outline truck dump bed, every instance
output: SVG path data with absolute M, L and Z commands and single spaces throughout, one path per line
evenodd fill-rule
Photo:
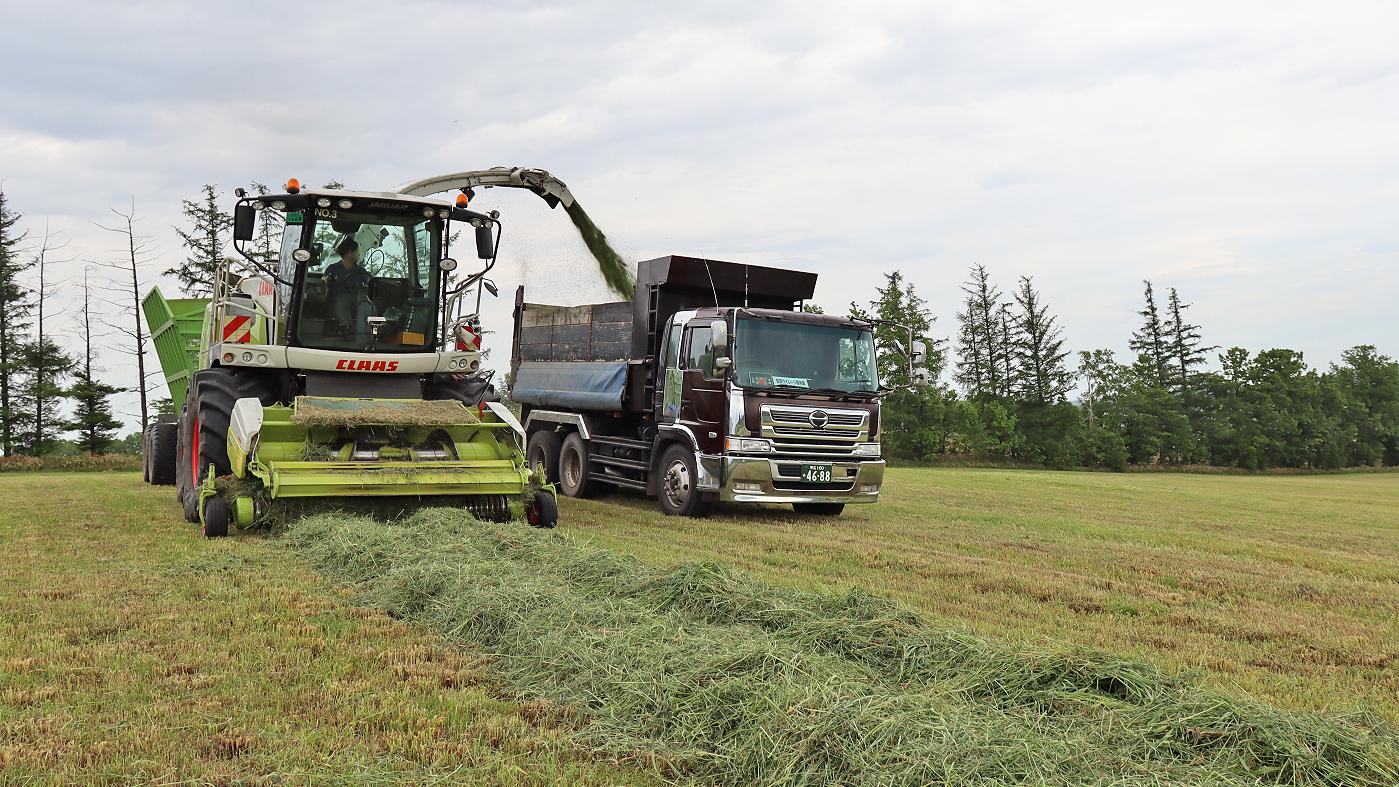
M 211 302 L 206 298 L 180 299 L 165 299 L 159 289 L 153 287 L 143 300 L 142 306 L 148 328 L 176 411 L 184 404 L 190 378 L 199 367 L 199 354 L 206 306 Z
M 689 309 L 720 306 L 790 310 L 813 295 L 817 275 L 811 273 L 672 255 L 639 262 L 634 300 L 568 307 L 526 303 L 523 286 L 517 290 L 512 365 L 511 399 L 529 406 L 575 410 L 640 412 L 647 409 L 648 394 L 654 384 L 655 358 L 660 339 L 657 327 L 667 325 L 675 313 Z
M 517 325 L 515 341 L 515 369 L 511 394 L 515 400 L 538 406 L 590 410 L 622 410 L 632 346 L 633 316 L 630 302 L 617 302 L 569 307 L 524 303 L 521 287 L 517 294 Z

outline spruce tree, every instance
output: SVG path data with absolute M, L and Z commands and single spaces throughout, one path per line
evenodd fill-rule
M 1071 386 L 1071 377 L 1064 363 L 1069 351 L 1063 349 L 1062 330 L 1028 277 L 1022 277 L 1015 298 L 1018 311 L 1015 317 L 1014 351 L 1019 372 L 1019 395 L 1023 400 L 1043 404 L 1061 402 Z
M 1142 327 L 1133 334 L 1129 347 L 1138 354 L 1138 368 L 1153 384 L 1163 388 L 1169 388 L 1170 377 L 1169 368 L 1169 326 L 1161 317 L 1154 296 L 1153 286 L 1150 280 L 1145 280 L 1145 304 L 1138 314 L 1142 319 Z
M 964 294 L 963 311 L 956 314 L 959 320 L 957 380 L 970 396 L 977 398 L 996 398 L 1004 395 L 1004 357 L 1007 351 L 1002 337 L 1000 314 L 1003 304 L 1000 292 L 990 281 L 989 273 L 983 265 L 975 265 L 962 288 Z
M 7 456 L 15 454 L 18 435 L 23 430 L 28 418 L 28 409 L 17 406 L 18 387 L 22 370 L 21 358 L 25 332 L 29 326 L 27 319 L 32 307 L 31 294 L 21 281 L 21 276 L 32 267 L 32 260 L 25 256 L 22 247 L 26 236 L 17 226 L 21 216 L 10 209 L 5 192 L 0 188 L 0 452 Z
M 121 423 L 113 416 L 110 397 L 123 390 L 97 380 L 94 374 L 94 356 L 96 352 L 92 332 L 94 318 L 88 272 L 84 271 L 82 312 L 83 356 L 74 371 L 75 383 L 67 393 L 74 401 L 74 415 L 69 427 L 78 434 L 78 446 L 92 455 L 105 453 L 111 449 Z
M 1167 327 L 1169 331 L 1168 344 L 1171 363 L 1172 381 L 1176 391 L 1183 396 L 1189 393 L 1192 388 L 1195 375 L 1194 368 L 1204 364 L 1206 352 L 1216 348 L 1203 346 L 1200 330 L 1200 326 L 1186 323 L 1184 313 L 1190 306 L 1182 303 L 1175 288 L 1171 288 L 1169 292 L 1168 308 L 1169 316 Z
M 46 225 L 43 239 L 32 264 L 38 275 L 38 286 L 33 292 L 35 308 L 34 339 L 23 346 L 20 353 L 20 369 L 23 376 L 19 386 L 17 407 L 27 412 L 29 421 L 17 442 L 25 453 L 40 455 L 51 452 L 57 444 L 60 433 L 67 430 L 68 426 L 61 416 L 61 405 L 66 393 L 62 383 L 72 370 L 75 361 L 49 336 L 45 316 L 45 306 L 53 293 L 52 284 L 47 275 L 52 253 L 64 248 L 65 244 L 55 243 Z
M 263 210 L 258 212 L 258 224 L 253 243 L 252 253 L 269 265 L 275 266 L 280 256 L 283 232 L 285 225 L 285 220 L 279 211 Z M 252 182 L 249 187 L 256 195 L 263 196 L 269 194 L 269 189 L 264 183 Z
M 186 259 L 177 266 L 167 269 L 164 274 L 176 276 L 183 292 L 196 297 L 207 297 L 211 295 L 216 270 L 224 258 L 225 232 L 232 226 L 232 216 L 220 208 L 216 186 L 207 184 L 202 188 L 202 198 L 198 201 L 183 200 L 183 213 L 190 223 L 187 229 L 174 228 L 188 252 Z

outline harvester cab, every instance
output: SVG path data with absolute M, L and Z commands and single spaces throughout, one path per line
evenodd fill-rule
M 264 517 L 279 501 L 291 499 L 416 498 L 431 505 L 461 505 L 486 518 L 520 517 L 538 526 L 553 526 L 557 516 L 554 491 L 524 463 L 521 425 L 498 400 L 481 365 L 480 298 L 496 288 L 486 277 L 494 264 L 500 233 L 499 214 L 470 208 L 474 188 L 502 186 L 533 190 L 552 206 L 574 202 L 564 183 L 541 170 L 499 168 L 448 175 L 409 184 L 394 193 L 304 188 L 292 178 L 280 193 L 255 195 L 237 190 L 232 244 L 243 260 L 227 260 L 215 273 L 208 299 L 167 300 L 152 289 L 143 306 L 179 415 L 177 423 L 156 425 L 147 437 L 149 481 L 175 484 L 189 521 L 201 521 L 208 536 L 226 535 L 230 524 L 248 525 Z M 460 246 L 468 244 L 473 273 L 457 262 Z M 459 191 L 450 202 L 428 196 L 451 188 Z

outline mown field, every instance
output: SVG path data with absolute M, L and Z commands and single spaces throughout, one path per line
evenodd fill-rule
M 626 749 L 586 756 L 571 735 L 571 714 L 548 702 L 519 702 L 501 676 L 521 669 L 487 658 L 460 635 L 452 645 L 420 627 L 359 607 L 278 540 L 254 535 L 207 543 L 180 521 L 169 490 L 145 488 L 133 474 L 15 474 L 0 481 L 0 781 L 228 780 L 256 775 L 273 782 L 325 779 L 330 774 L 359 782 L 645 783 L 656 763 L 630 762 Z M 1012 645 L 1082 643 L 1175 671 L 1200 670 L 1204 687 L 1253 695 L 1283 708 L 1340 711 L 1363 707 L 1399 723 L 1399 474 L 1282 477 L 1134 475 L 981 470 L 894 470 L 883 503 L 831 520 L 804 519 L 780 510 L 725 510 L 704 521 L 662 519 L 651 502 L 624 495 L 565 504 L 562 527 L 573 537 L 661 568 L 692 560 L 718 560 L 783 588 L 842 591 L 853 586 L 896 598 L 938 625 L 965 629 Z M 691 636 L 715 621 L 686 612 L 676 630 Z M 343 555 L 353 555 L 360 530 L 338 531 Z M 412 619 L 423 605 L 394 596 L 400 615 Z M 596 605 L 585 581 L 575 598 Z
M 638 784 L 648 778 L 583 758 L 538 704 L 506 702 L 488 659 L 469 649 L 444 644 L 438 636 L 346 602 L 345 596 L 270 539 L 252 536 L 208 542 L 181 519 L 170 488 L 144 487 L 138 474 L 15 474 L 0 479 L 0 783 L 321 783 Z
M 878 505 L 849 508 L 839 520 L 804 520 L 783 509 L 728 509 L 701 521 L 659 518 L 652 502 L 622 494 L 566 507 L 566 526 L 595 544 L 661 564 L 714 557 L 769 580 L 807 589 L 859 587 L 896 598 L 945 622 L 1012 642 L 1068 641 L 1140 658 L 1172 670 L 1204 670 L 1207 685 L 1241 689 L 1282 706 L 1317 710 L 1366 705 L 1399 724 L 1399 473 L 1270 476 L 1101 473 L 939 468 L 894 470 Z

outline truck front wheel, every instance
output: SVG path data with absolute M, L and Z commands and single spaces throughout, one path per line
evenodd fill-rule
M 663 513 L 670 516 L 702 517 L 705 513 L 705 503 L 697 486 L 698 477 L 694 452 L 680 444 L 673 444 L 664 452 L 658 469 L 660 473 L 657 486 L 660 507 Z

